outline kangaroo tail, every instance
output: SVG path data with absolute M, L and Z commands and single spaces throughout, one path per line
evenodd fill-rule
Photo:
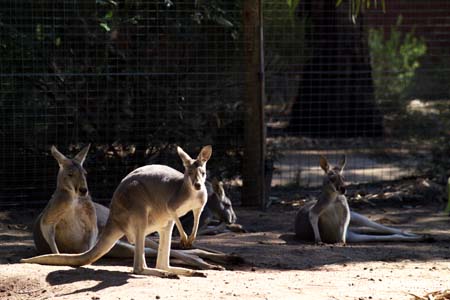
M 105 254 L 113 247 L 117 240 L 121 238 L 124 235 L 122 230 L 109 218 L 107 223 L 94 247 L 84 253 L 78 254 L 53 254 L 37 256 L 26 259 L 21 259 L 21 263 L 34 263 L 48 265 L 58 265 L 79 266 L 93 263 Z

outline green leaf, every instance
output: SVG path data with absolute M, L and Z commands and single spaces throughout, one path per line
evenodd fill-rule
M 113 11 L 108 11 L 108 12 L 104 17 L 105 21 L 106 20 L 112 19 L 113 15 Z
M 105 5 L 111 4 L 112 5 L 117 6 L 117 2 L 112 0 L 96 0 L 96 4 Z
M 35 31 L 36 33 L 36 39 L 40 41 L 43 40 L 43 28 L 42 24 L 37 24 Z
M 100 25 L 105 31 L 109 32 L 110 30 L 110 26 L 109 28 L 108 24 L 104 23 L 100 23 Z
M 227 28 L 233 27 L 233 24 L 229 21 L 223 17 L 221 16 L 220 16 L 216 18 L 216 22 L 221 25 Z
M 289 15 L 292 21 L 294 20 L 295 16 L 295 12 L 297 7 L 300 2 L 300 0 L 287 0 L 287 2 L 286 2 L 289 8 Z

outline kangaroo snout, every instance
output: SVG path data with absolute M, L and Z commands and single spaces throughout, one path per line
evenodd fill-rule
M 82 187 L 78 189 L 80 190 L 79 191 L 80 195 L 85 196 L 86 195 L 88 191 L 87 188 L 83 187 Z
M 194 182 L 194 187 L 196 190 L 200 190 L 201 188 L 201 184 L 197 182 L 195 184 Z

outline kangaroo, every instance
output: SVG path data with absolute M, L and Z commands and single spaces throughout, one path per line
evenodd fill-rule
M 93 202 L 89 194 L 86 182 L 86 172 L 83 167 L 83 163 L 89 150 L 89 144 L 71 160 L 59 152 L 54 145 L 51 149 L 51 153 L 57 161 L 60 167 L 57 178 L 57 187 L 51 199 L 43 211 L 36 220 L 33 227 L 33 235 L 36 249 L 39 254 L 58 253 L 80 253 L 88 250 L 94 245 L 99 233 L 105 227 L 109 214 L 109 209 L 101 204 Z M 171 257 L 179 259 L 188 265 L 203 269 L 224 269 L 220 266 L 208 263 L 201 258 L 206 258 L 212 261 L 220 263 L 241 263 L 241 258 L 215 251 L 198 249 L 181 250 L 171 250 Z M 134 256 L 134 246 L 120 239 L 106 255 L 109 257 L 122 258 Z M 158 244 L 150 239 L 146 239 L 145 253 L 147 257 L 156 257 Z
M 406 232 L 379 224 L 370 220 L 366 217 L 350 210 L 345 193 L 346 191 L 344 178 L 342 173 L 346 163 L 346 156 L 342 158 L 337 166 L 331 167 L 325 157 L 320 156 L 320 166 L 325 173 L 321 192 L 317 200 L 307 204 L 300 209 L 297 214 L 295 220 L 295 236 L 301 240 L 310 241 L 314 241 L 318 244 L 325 243 L 345 243 L 397 241 L 421 241 L 426 240 L 426 237 Z
M 72 159 L 67 158 L 57 150 L 55 146 L 51 146 L 51 153 L 58 163 L 59 167 L 56 189 L 43 211 L 37 218 L 34 224 L 33 233 L 36 248 L 39 253 L 57 253 L 61 252 L 70 253 L 79 253 L 89 250 L 94 245 L 97 238 L 98 230 L 96 224 L 96 210 L 88 192 L 88 188 L 86 178 L 86 172 L 83 166 L 85 159 L 91 145 L 87 145 Z M 84 212 L 79 215 L 79 211 Z
M 231 200 L 227 196 L 224 190 L 222 182 L 214 178 L 211 182 L 207 181 L 206 186 L 208 194 L 208 200 L 204 209 L 200 217 L 198 234 L 203 235 L 217 233 L 225 230 L 227 226 L 236 223 L 237 218 L 232 206 Z M 193 218 L 191 214 L 188 214 L 181 219 L 183 227 L 187 229 L 192 228 L 193 222 Z
M 205 185 L 206 169 L 206 164 L 212 153 L 212 146 L 204 146 L 197 158 L 193 159 L 179 147 L 176 148 L 185 168 L 184 174 L 167 166 L 161 165 L 149 165 L 134 170 L 123 179 L 114 193 L 111 203 L 109 216 L 97 242 L 91 249 L 80 254 L 52 254 L 39 256 L 20 260 L 25 263 L 38 263 L 42 264 L 78 266 L 93 263 L 113 248 L 117 241 L 124 236 L 134 245 L 134 256 L 133 273 L 138 274 L 174 278 L 178 278 L 178 275 L 195 276 L 204 276 L 203 273 L 184 268 L 169 266 L 169 258 L 173 226 L 176 225 L 181 237 L 181 242 L 188 247 L 194 242 L 197 233 L 200 215 L 207 200 L 207 193 Z M 157 254 L 156 268 L 148 268 L 145 259 L 145 236 L 156 231 L 159 236 L 159 242 Z M 184 231 L 179 218 L 192 209 L 194 216 L 194 227 L 189 237 Z

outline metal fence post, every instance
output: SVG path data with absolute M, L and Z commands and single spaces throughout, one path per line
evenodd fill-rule
M 264 63 L 262 13 L 262 0 L 255 0 L 253 1 L 244 1 L 243 21 L 244 25 L 245 83 L 245 131 L 244 142 L 243 181 L 242 204 L 246 206 L 258 206 L 265 209 L 265 135 L 264 112 Z

